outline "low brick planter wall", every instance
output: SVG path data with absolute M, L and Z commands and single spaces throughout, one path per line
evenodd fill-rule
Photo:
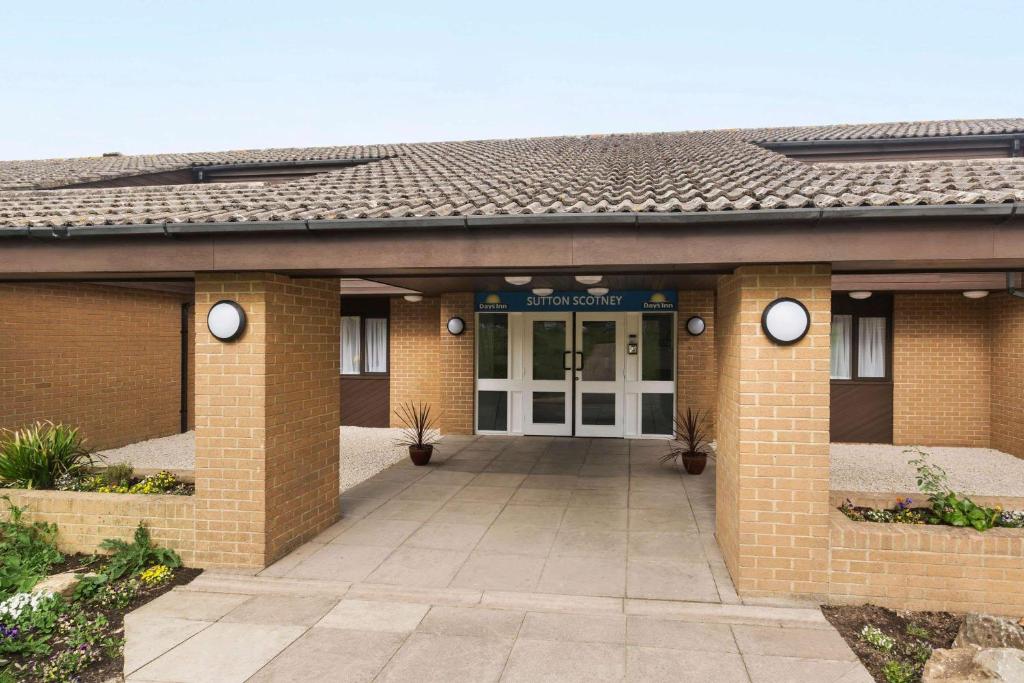
M 8 495 L 16 506 L 27 508 L 26 519 L 56 523 L 59 529 L 58 544 L 63 552 L 95 553 L 100 542 L 108 537 L 130 539 L 140 520 L 148 526 L 156 543 L 177 550 L 186 565 L 192 565 L 195 548 L 195 504 L 193 496 L 91 493 L 42 490 L 0 489 L 0 495 Z
M 985 532 L 945 526 L 854 522 L 834 508 L 831 513 L 831 545 L 829 601 L 833 603 L 857 604 L 869 602 L 897 609 L 936 610 L 959 612 L 975 611 L 1012 616 L 1024 615 L 1024 529 L 995 528 Z

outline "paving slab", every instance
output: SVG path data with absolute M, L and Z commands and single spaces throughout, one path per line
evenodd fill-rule
M 414 630 L 429 610 L 429 605 L 401 602 L 403 603 L 347 599 L 341 601 L 323 617 L 317 625 L 320 628 L 331 628 L 361 631 L 380 631 L 398 633 L 406 633 Z
M 766 655 L 828 660 L 855 661 L 856 656 L 836 630 L 792 628 L 773 626 L 735 625 L 733 631 L 740 650 L 745 655 Z
M 625 644 L 626 640 L 626 617 L 618 615 L 574 614 L 531 612 L 526 614 L 519 634 L 520 638 L 569 642 L 579 642 Z
M 316 627 L 308 631 L 290 645 L 249 680 L 249 683 L 310 683 L 314 681 L 330 681 L 334 683 L 362 683 L 372 681 L 406 639 L 406 634 L 372 631 L 348 630 Z
M 339 603 L 337 598 L 319 595 L 306 596 L 296 595 L 258 595 L 234 609 L 223 617 L 221 622 L 264 624 L 286 624 L 304 626 L 312 626 Z
M 530 640 L 521 638 L 515 643 L 501 680 L 510 682 L 525 682 L 548 681 L 564 683 L 576 681 L 582 682 L 605 681 L 623 681 L 625 674 L 625 648 L 622 644 L 565 642 L 549 640 Z
M 405 642 L 378 677 L 378 681 L 387 681 L 417 683 L 473 683 L 498 680 L 512 646 L 512 639 L 485 638 L 425 633 L 414 633 Z
M 746 683 L 750 681 L 740 655 L 732 653 L 629 646 L 627 650 L 627 681 L 678 683 L 682 681 L 699 681 L 703 683 Z
M 124 660 L 123 671 L 125 675 L 130 674 L 214 623 L 210 621 L 201 621 L 169 617 L 140 615 L 136 613 L 127 614 L 124 621 L 125 635 Z
M 418 626 L 416 631 L 438 635 L 465 636 L 488 638 L 511 639 L 515 638 L 519 632 L 525 616 L 525 612 L 471 607 L 433 606 Z
M 808 681 L 825 681 L 837 683 L 873 683 L 873 678 L 859 662 L 855 662 L 820 659 L 809 659 L 745 654 L 743 657 L 752 683 L 804 683 Z

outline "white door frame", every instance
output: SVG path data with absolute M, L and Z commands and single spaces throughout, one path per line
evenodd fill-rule
M 575 371 L 575 435 L 583 437 L 595 436 L 606 437 L 624 437 L 625 343 L 624 345 L 626 314 L 619 312 L 577 312 L 575 328 L 575 350 L 573 367 Z M 583 370 L 587 361 L 583 354 L 583 324 L 587 321 L 615 321 L 614 379 L 607 381 L 584 380 Z M 584 393 L 601 393 L 614 395 L 614 410 L 615 420 L 613 425 L 585 425 L 582 421 L 583 412 L 582 397 Z
M 530 435 L 570 436 L 572 432 L 573 398 L 572 383 L 572 372 L 573 328 L 571 312 L 552 312 L 548 313 L 529 313 L 523 315 L 524 353 L 524 378 L 522 396 L 524 406 L 523 433 Z M 559 321 L 564 323 L 565 337 L 565 352 L 561 361 L 565 369 L 562 380 L 538 380 L 533 378 L 533 325 L 534 321 Z M 532 395 L 534 391 L 541 392 L 561 392 L 564 396 L 564 423 L 534 423 Z

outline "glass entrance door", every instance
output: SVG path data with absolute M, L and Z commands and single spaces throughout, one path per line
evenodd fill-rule
M 569 436 L 572 432 L 572 313 L 536 313 L 524 315 L 526 357 L 524 397 L 524 434 Z
M 623 396 L 625 375 L 623 347 L 624 335 L 624 313 L 577 313 L 575 329 L 574 370 L 575 378 L 575 434 L 579 436 L 595 436 L 620 437 L 624 435 Z

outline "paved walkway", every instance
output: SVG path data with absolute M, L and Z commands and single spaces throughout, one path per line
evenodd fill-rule
M 430 468 L 398 463 L 342 496 L 343 521 L 254 578 L 208 573 L 135 612 L 126 621 L 126 673 L 131 681 L 446 681 L 522 680 L 831 681 L 866 683 L 871 679 L 818 610 L 740 606 L 714 539 L 714 469 L 692 478 L 657 462 L 665 442 L 482 437 L 446 439 Z

